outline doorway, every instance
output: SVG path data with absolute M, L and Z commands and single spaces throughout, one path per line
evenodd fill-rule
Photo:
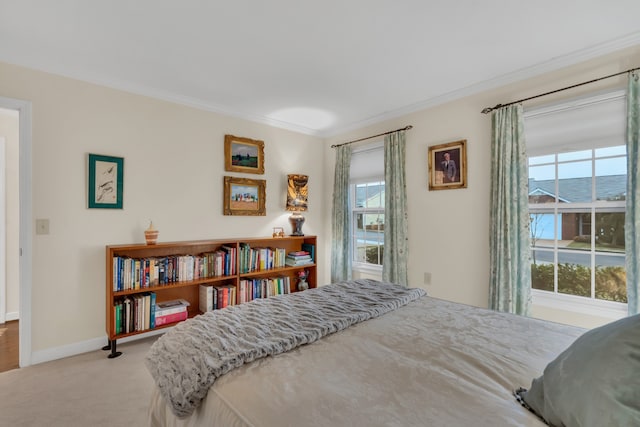
M 5 204 L 4 237 L 0 236 L 0 248 L 2 241 L 6 242 L 5 251 L 0 256 L 6 263 L 1 273 L 5 279 L 5 283 L 0 290 L 0 303 L 4 308 L 0 315 L 4 315 L 4 337 L 15 340 L 16 331 L 18 336 L 18 366 L 23 367 L 31 365 L 31 289 L 32 267 L 32 238 L 31 141 L 32 132 L 31 127 L 31 102 L 0 96 L 0 118 L 7 116 L 13 117 L 17 128 L 17 135 L 4 130 L 0 134 L 5 140 L 5 158 L 2 162 L 6 170 L 4 174 L 5 192 L 0 196 L 1 204 Z
M 0 344 L 0 372 L 15 368 L 19 366 L 19 285 L 19 133 L 19 114 L 17 110 L 0 108 Z

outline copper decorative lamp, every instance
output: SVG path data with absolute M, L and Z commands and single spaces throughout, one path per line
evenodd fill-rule
M 293 229 L 292 236 L 305 236 L 302 232 L 302 226 L 305 221 L 305 217 L 300 213 L 307 211 L 308 199 L 308 176 L 299 174 L 288 174 L 288 184 L 286 210 L 293 212 L 289 219 Z

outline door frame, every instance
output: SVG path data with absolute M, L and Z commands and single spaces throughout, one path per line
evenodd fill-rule
M 6 139 L 4 136 L 0 136 L 0 176 L 2 177 L 0 181 L 0 272 L 3 274 L 0 274 L 0 325 L 6 322 L 7 293 L 6 286 L 6 200 Z
M 32 357 L 31 336 L 32 313 L 31 308 L 32 274 L 32 237 L 33 233 L 32 208 L 32 103 L 28 101 L 4 97 L 0 96 L 0 107 L 19 111 L 19 188 L 20 220 L 19 229 L 20 253 L 19 272 L 20 276 L 19 349 L 19 367 L 30 366 Z

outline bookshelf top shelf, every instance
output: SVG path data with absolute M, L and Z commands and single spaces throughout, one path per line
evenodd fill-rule
M 108 249 L 116 252 L 127 251 L 137 251 L 152 250 L 156 251 L 164 249 L 168 249 L 175 251 L 176 247 L 193 248 L 197 248 L 201 246 L 231 245 L 235 246 L 237 243 L 260 244 L 267 244 L 275 246 L 280 242 L 286 245 L 291 241 L 303 241 L 309 239 L 315 239 L 317 236 L 308 235 L 303 236 L 287 236 L 283 238 L 266 237 L 258 238 L 254 237 L 250 238 L 241 238 L 196 240 L 184 241 L 159 242 L 154 245 L 149 245 L 143 243 L 107 245 Z

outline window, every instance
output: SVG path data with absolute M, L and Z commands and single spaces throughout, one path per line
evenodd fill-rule
M 353 259 L 353 266 L 355 270 L 372 270 L 381 271 L 383 260 L 385 214 L 384 152 L 382 140 L 353 150 L 350 170 L 351 188 L 352 247 Z
M 624 236 L 626 176 L 626 151 L 624 146 L 588 150 L 529 158 L 529 193 L 532 251 L 532 288 L 551 292 L 626 303 L 625 243 Z
M 529 207 L 532 254 L 531 272 L 533 289 L 551 295 L 580 297 L 591 305 L 590 313 L 598 309 L 598 304 L 611 308 L 613 303 L 627 303 L 624 234 L 626 183 L 626 149 L 624 143 L 624 95 L 618 93 L 586 100 L 546 111 L 538 116 L 525 114 L 525 129 L 529 154 Z
M 353 203 L 352 217 L 353 223 L 352 229 L 354 233 L 353 239 L 354 245 L 353 249 L 354 257 L 354 263 L 361 263 L 381 266 L 383 262 L 383 256 L 385 212 L 384 207 L 385 190 L 384 181 L 377 181 L 352 185 Z

